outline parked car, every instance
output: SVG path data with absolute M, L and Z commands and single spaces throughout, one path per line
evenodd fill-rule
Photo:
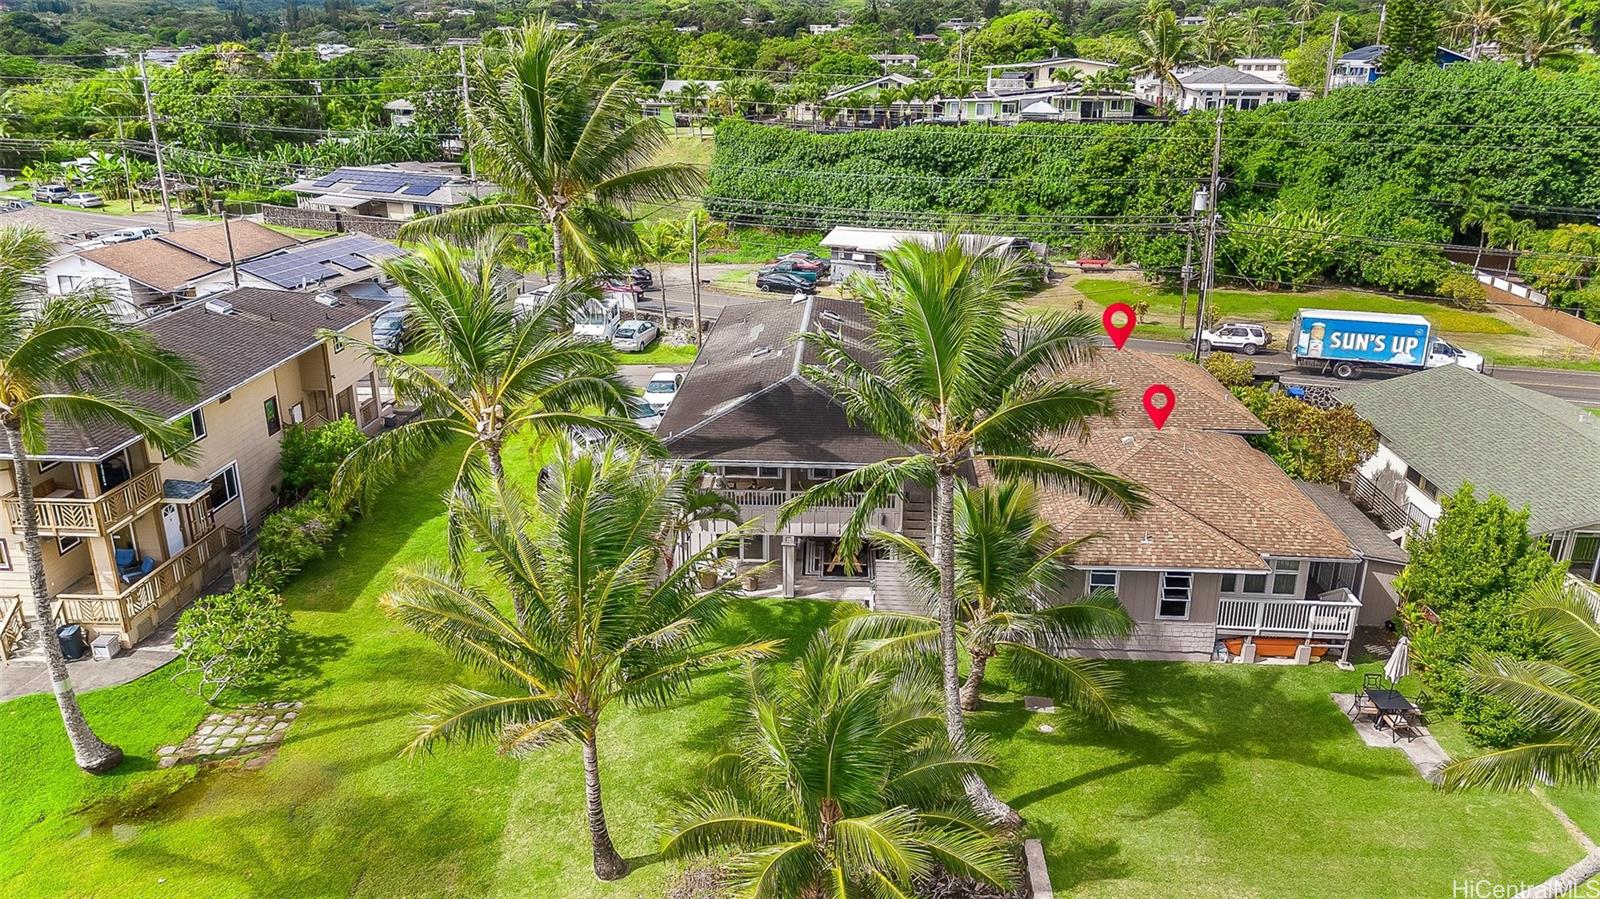
M 825 273 L 829 266 L 828 260 L 818 257 L 810 253 L 792 253 L 781 257 L 773 264 L 777 265 L 788 264 L 801 271 L 814 271 L 820 274 Z
M 409 336 L 405 311 L 394 310 L 381 313 L 374 321 L 372 329 L 372 340 L 375 345 L 389 353 L 399 353 L 403 351 Z
M 790 293 L 797 291 L 810 293 L 815 291 L 815 280 L 805 278 L 797 273 L 769 271 L 764 270 L 756 276 L 756 286 L 762 291 Z
M 63 184 L 48 184 L 33 188 L 33 199 L 38 202 L 55 203 L 63 202 L 72 195 L 72 191 Z
M 630 399 L 628 401 L 628 413 L 631 420 L 644 429 L 653 432 L 661 423 L 663 416 L 650 402 L 642 399 Z
M 62 201 L 65 205 L 81 208 L 99 208 L 105 205 L 104 200 L 99 194 L 88 192 L 73 192 Z
M 683 376 L 679 373 L 665 369 L 653 375 L 644 390 L 644 400 L 658 412 L 665 413 L 670 406 L 682 382 Z
M 612 347 L 620 352 L 642 352 L 660 337 L 660 329 L 652 321 L 631 319 L 622 322 L 618 325 L 611 339 Z
M 155 227 L 147 227 L 124 228 L 111 232 L 100 239 L 101 243 L 105 245 L 129 242 L 157 236 L 159 232 Z
M 628 270 L 625 274 L 614 272 L 608 272 L 601 275 L 601 279 L 619 284 L 629 284 L 644 290 L 653 288 L 653 275 L 647 267 L 637 266 Z
M 1261 325 L 1247 323 L 1224 323 L 1215 330 L 1203 330 L 1201 336 L 1201 351 L 1218 349 L 1242 352 L 1246 355 L 1253 355 L 1269 345 L 1271 337 Z
M 35 205 L 34 200 L 22 199 L 10 199 L 0 203 L 0 213 L 12 212 L 31 207 Z
M 804 263 L 798 263 L 792 260 L 783 260 L 763 267 L 760 271 L 764 274 L 773 273 L 788 273 L 797 275 L 813 283 L 819 279 L 822 273 L 820 269 L 805 267 Z
M 622 322 L 617 305 L 599 300 L 590 300 L 574 314 L 573 335 L 579 339 L 597 342 L 609 342 Z
M 555 284 L 548 284 L 518 295 L 514 301 L 513 315 L 520 318 L 530 315 L 541 305 L 547 301 L 556 288 Z
M 786 254 L 779 259 L 783 259 L 811 262 L 821 265 L 827 265 L 829 261 L 827 257 L 812 251 L 794 251 Z

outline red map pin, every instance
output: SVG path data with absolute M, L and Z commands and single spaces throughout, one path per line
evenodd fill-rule
M 1117 349 L 1122 349 L 1136 326 L 1136 317 L 1133 308 L 1127 304 L 1118 302 L 1105 307 L 1102 318 L 1103 325 L 1108 335 Z M 1122 323 L 1116 324 L 1119 317 Z
M 1173 409 L 1175 402 L 1175 395 L 1171 388 L 1163 384 L 1154 384 L 1149 387 L 1143 397 L 1143 406 L 1155 427 L 1159 430 L 1164 426 Z

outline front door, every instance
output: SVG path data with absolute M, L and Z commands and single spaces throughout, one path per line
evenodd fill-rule
M 184 548 L 185 544 L 178 508 L 175 504 L 168 504 L 162 507 L 161 515 L 167 549 L 168 558 L 176 557 Z

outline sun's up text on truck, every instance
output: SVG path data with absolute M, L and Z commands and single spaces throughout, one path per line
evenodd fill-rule
M 1345 379 L 1359 378 L 1365 372 L 1397 373 L 1449 365 L 1459 365 L 1481 372 L 1485 369 L 1482 355 L 1459 348 L 1436 336 L 1429 320 L 1421 315 L 1302 309 L 1293 321 L 1289 349 L 1297 367 Z

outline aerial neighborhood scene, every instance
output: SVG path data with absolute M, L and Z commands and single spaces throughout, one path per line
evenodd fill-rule
M 0 897 L 598 897 L 602 899 L 1300 899 L 1549 899 L 1600 895 L 1600 12 L 1595 0 L 475 0 L 0 0 Z

